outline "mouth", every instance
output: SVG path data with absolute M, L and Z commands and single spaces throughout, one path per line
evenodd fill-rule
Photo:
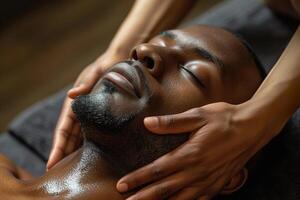
M 120 63 L 116 64 L 116 66 L 112 68 L 112 70 L 107 73 L 103 78 L 111 82 L 123 91 L 129 94 L 134 97 L 139 98 L 141 98 L 142 94 L 142 83 L 141 85 L 142 78 L 140 77 L 140 73 L 137 71 L 140 70 L 135 68 L 139 67 L 134 63 L 130 61 Z

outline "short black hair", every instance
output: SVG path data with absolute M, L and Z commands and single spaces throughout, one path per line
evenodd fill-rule
M 239 33 L 230 29 L 231 28 L 224 27 L 220 27 L 223 29 L 234 35 L 242 44 L 247 50 L 250 56 L 253 60 L 256 65 L 257 69 L 259 70 L 260 76 L 262 79 L 263 81 L 266 78 L 267 74 L 266 69 L 265 67 L 256 53 L 254 49 L 246 39 Z
M 262 79 L 266 79 L 265 78 L 267 75 L 267 73 L 264 66 L 258 57 L 253 48 L 243 37 L 238 34 L 235 34 L 235 35 L 246 48 L 248 51 L 250 55 L 254 61 L 259 71 L 260 75 Z

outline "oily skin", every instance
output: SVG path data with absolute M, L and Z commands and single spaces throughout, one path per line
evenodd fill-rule
M 144 74 L 150 93 L 143 89 L 139 98 L 120 88 L 111 97 L 111 106 L 119 108 L 114 110 L 115 115 L 130 111 L 141 111 L 136 122 L 142 124 L 142 120 L 145 116 L 176 113 L 213 102 L 224 101 L 231 103 L 239 103 L 251 97 L 260 82 L 259 74 L 246 50 L 236 37 L 221 29 L 204 26 L 195 26 L 184 29 L 171 31 L 172 34 L 165 34 L 155 37 L 148 43 L 139 45 L 132 50 L 131 57 Z M 111 146 L 120 142 L 112 136 L 104 136 L 99 132 L 85 132 L 85 142 L 83 147 L 62 161 L 40 178 L 28 181 L 21 181 L 16 178 L 13 170 L 6 167 L 0 167 L 0 172 L 7 181 L 0 184 L 1 198 L 10 199 L 36 199 L 49 196 L 54 199 L 83 199 L 97 199 L 101 197 L 105 199 L 125 199 L 129 194 L 119 194 L 114 187 L 121 175 L 117 168 L 107 162 L 104 154 L 95 144 L 103 144 L 103 137 L 109 138 Z M 195 52 L 195 45 L 212 53 L 223 62 L 223 66 L 219 66 L 205 55 Z M 117 68 L 130 70 L 130 66 L 122 63 L 111 68 L 99 81 L 94 90 L 100 87 L 107 74 Z M 128 147 L 115 150 L 124 153 Z M 154 62 L 149 62 L 146 58 L 150 58 Z

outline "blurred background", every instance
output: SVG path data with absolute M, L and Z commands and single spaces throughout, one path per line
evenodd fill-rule
M 126 0 L 124 1 L 112 0 L 11 0 L 1 2 L 0 11 L 0 78 L 1 82 L 0 87 L 0 132 L 3 132 L 7 127 L 10 121 L 26 108 L 36 102 L 48 96 L 73 83 L 83 68 L 97 58 L 105 49 L 133 4 L 135 0 Z M 209 1 L 200 1 L 185 20 L 188 20 L 217 3 L 221 0 L 213 0 Z

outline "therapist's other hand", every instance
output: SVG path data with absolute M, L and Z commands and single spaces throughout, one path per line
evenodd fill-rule
M 119 55 L 113 54 L 107 52 L 100 57 L 94 62 L 85 68 L 81 73 L 77 79 L 72 89 L 69 90 L 66 98 L 64 102 L 58 122 L 56 128 L 54 132 L 54 139 L 52 148 L 47 165 L 47 169 L 51 168 L 66 156 L 70 154 L 76 150 L 81 146 L 82 142 L 82 136 L 80 130 L 80 126 L 71 108 L 71 103 L 74 98 L 80 95 L 89 93 L 100 77 L 105 70 L 112 65 L 117 62 L 123 59 L 124 57 Z
M 246 162 L 265 144 L 261 138 L 264 125 L 260 119 L 256 116 L 250 115 L 249 109 L 242 109 L 243 105 L 233 105 L 221 102 L 207 105 L 200 108 L 195 108 L 179 114 L 146 118 L 144 121 L 145 126 L 151 131 L 158 134 L 177 134 L 191 132 L 190 139 L 178 148 L 156 160 L 152 163 L 129 174 L 120 179 L 117 185 L 118 191 L 124 192 L 143 187 L 127 200 L 139 200 L 176 199 L 180 200 L 189 199 L 210 199 L 219 193 L 228 194 L 240 188 L 246 180 L 247 174 L 244 168 Z

